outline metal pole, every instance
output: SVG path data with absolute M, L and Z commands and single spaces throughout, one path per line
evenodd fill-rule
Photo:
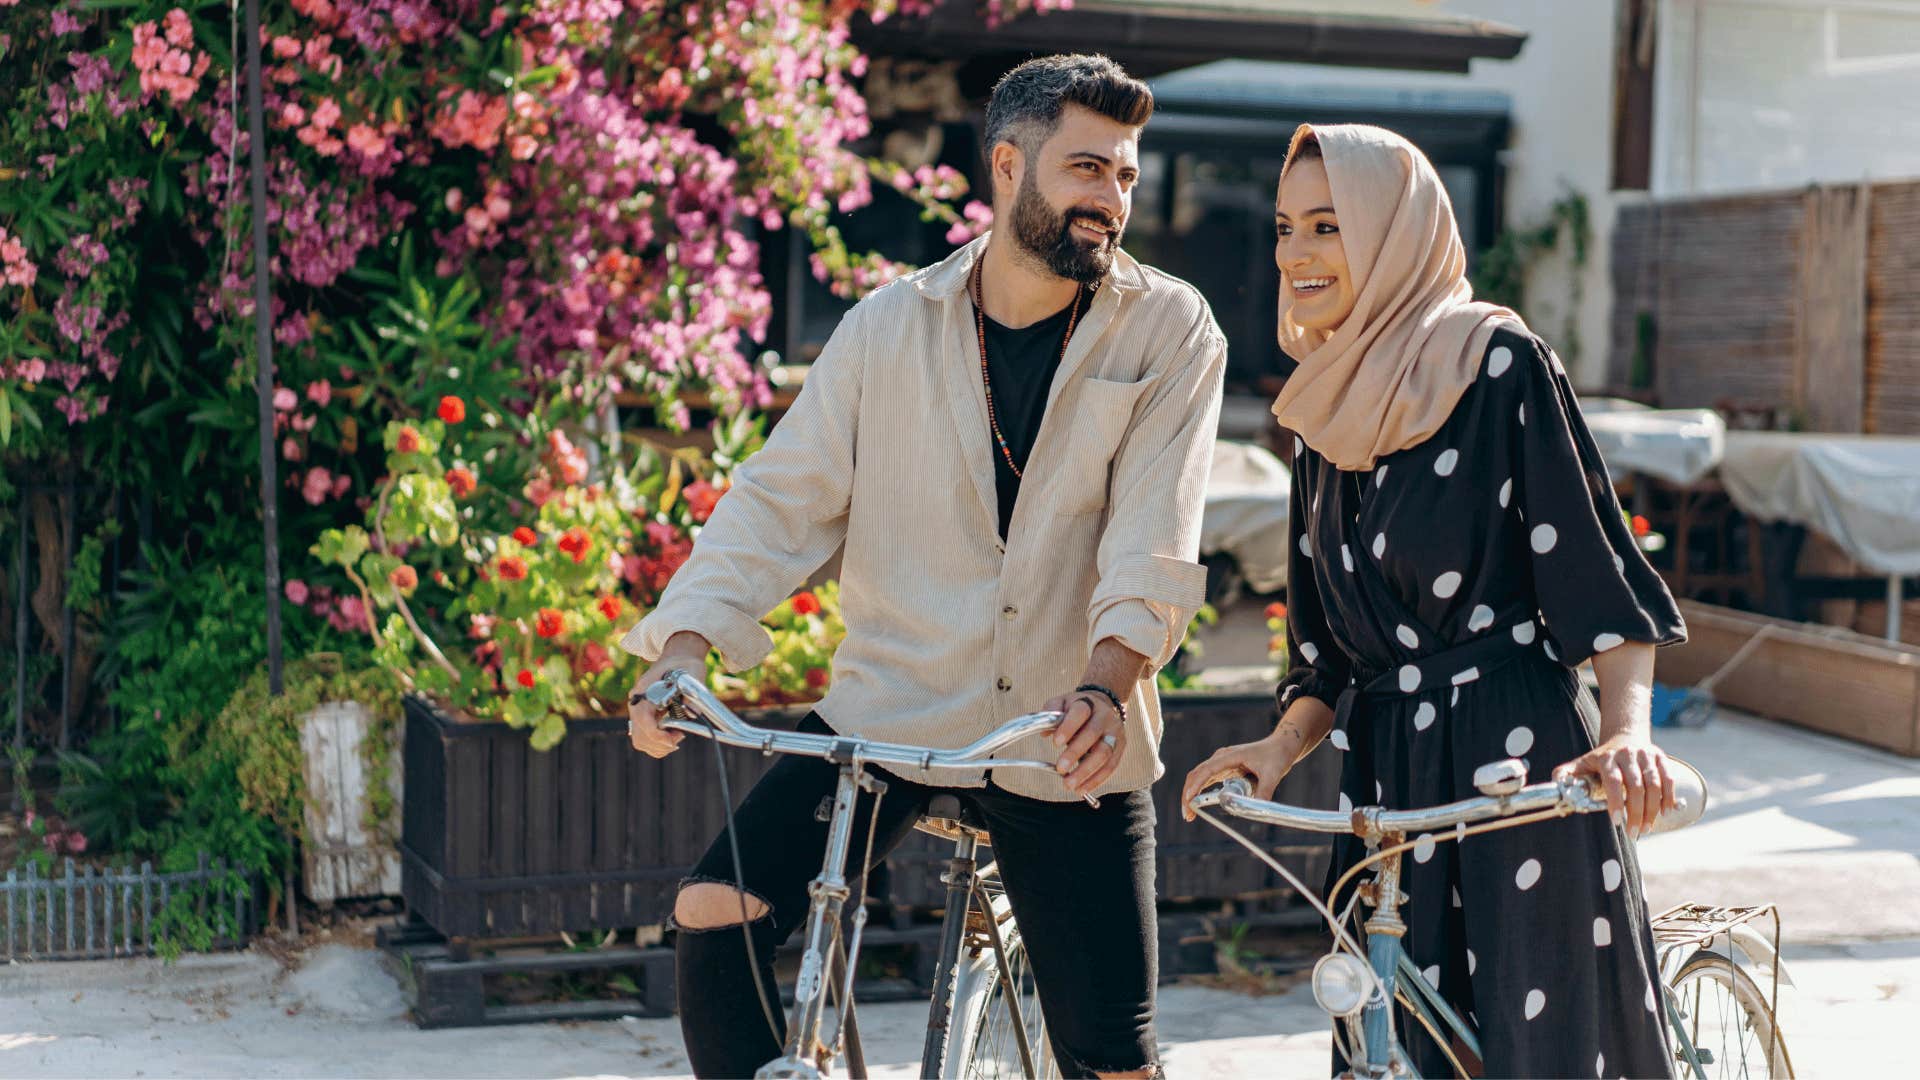
M 27 640 L 29 628 L 29 607 L 27 541 L 30 505 L 27 488 L 22 485 L 18 521 L 19 532 L 16 549 L 16 622 L 15 726 L 14 747 L 24 747 L 24 718 L 26 706 Z M 19 793 L 16 789 L 14 810 L 22 809 L 19 803 Z
M 1887 578 L 1886 611 L 1886 640 L 1898 644 L 1901 640 L 1903 595 L 1903 578 L 1898 574 L 1893 574 Z
M 263 519 L 269 689 L 277 697 L 283 690 L 280 595 L 282 587 L 278 551 L 277 478 L 273 414 L 274 370 L 272 348 L 272 309 L 269 270 L 265 142 L 262 99 L 259 0 L 246 0 L 242 39 L 247 56 L 246 83 L 251 209 L 254 257 L 254 315 L 257 356 L 256 388 L 260 433 L 260 477 Z M 297 898 L 289 884 L 286 897 L 288 933 L 298 934 Z
M 282 693 L 281 619 L 279 606 L 281 582 L 278 554 L 277 478 L 273 416 L 274 370 L 272 348 L 272 303 L 269 270 L 265 143 L 260 65 L 259 0 L 246 0 L 242 41 L 247 54 L 246 83 L 252 225 L 254 256 L 254 319 L 256 327 L 258 413 L 260 426 L 260 465 L 264 531 L 269 674 L 271 691 L 276 695 Z
M 77 494 L 73 473 L 74 464 L 70 457 L 63 485 L 63 517 L 62 556 L 66 579 L 62 599 L 62 663 L 60 727 L 57 742 L 58 748 L 63 751 L 70 748 L 71 717 L 76 639 L 75 613 L 70 600 L 73 585 L 75 536 L 78 527 L 77 512 Z

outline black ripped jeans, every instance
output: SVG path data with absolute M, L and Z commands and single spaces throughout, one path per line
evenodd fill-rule
M 1139 1070 L 1157 1065 L 1154 1023 L 1157 947 L 1154 895 L 1154 808 L 1146 791 L 1104 797 L 1098 809 L 1082 801 L 1049 802 L 1012 794 L 990 784 L 986 788 L 948 789 L 976 808 L 988 826 L 1003 885 L 1025 940 L 1055 1056 L 1066 1077 Z M 752 790 L 735 815 L 746 891 L 766 903 L 771 912 L 750 926 L 762 981 L 774 993 L 773 953 L 805 920 L 809 906 L 807 884 L 819 873 L 829 826 L 816 818 L 816 809 L 835 792 L 837 767 L 817 758 L 783 757 Z M 779 1034 L 768 1031 L 735 913 L 735 925 L 705 930 L 675 929 L 677 995 L 684 1040 L 693 1070 L 699 1077 L 745 1077 L 781 1054 L 786 1025 L 777 1000 L 771 1003 Z M 875 830 L 874 858 L 880 859 L 906 836 L 939 789 L 883 774 L 887 784 Z M 684 882 L 735 883 L 733 860 L 723 830 Z M 862 792 L 856 805 L 849 877 L 855 874 L 873 810 L 873 797 Z M 809 715 L 799 730 L 830 732 L 817 715 Z

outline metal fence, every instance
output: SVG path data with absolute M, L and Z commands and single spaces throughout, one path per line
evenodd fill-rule
M 197 870 L 156 874 L 146 862 L 138 870 L 78 867 L 68 858 L 63 876 L 43 877 L 31 862 L 24 873 L 10 869 L 0 887 L 5 923 L 5 950 L 0 961 L 101 959 L 153 955 L 156 931 L 164 938 L 168 926 L 166 913 L 179 897 L 193 915 L 213 928 L 211 948 L 240 948 L 256 929 L 257 913 L 251 874 L 235 874 L 221 861 L 210 861 L 203 852 Z

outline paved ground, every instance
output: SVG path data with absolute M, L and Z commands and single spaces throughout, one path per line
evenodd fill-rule
M 1650 839 L 1641 851 L 1655 905 L 1686 898 L 1728 903 L 1775 899 L 1785 911 L 1788 969 L 1799 985 L 1783 1003 L 1783 1024 L 1802 1077 L 1883 1073 L 1906 1056 L 1893 1043 L 1920 1012 L 1920 763 L 1761 721 L 1727 716 L 1705 730 L 1669 734 L 1666 745 L 1704 769 L 1715 791 L 1708 817 L 1691 831 Z M 408 1024 L 398 988 L 367 950 L 326 945 L 290 973 L 262 954 L 190 958 L 171 968 L 154 962 L 19 965 L 0 969 L 0 1077 L 566 1077 L 686 1075 L 675 1024 L 661 1020 L 424 1032 Z M 1163 989 L 1162 1026 L 1168 1070 L 1175 1076 L 1325 1076 L 1328 1036 L 1304 988 L 1263 998 L 1192 985 Z M 925 1007 L 886 1004 L 864 1014 L 876 1075 L 913 1074 Z

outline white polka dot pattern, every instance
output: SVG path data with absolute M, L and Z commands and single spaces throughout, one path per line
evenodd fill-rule
M 1515 883 L 1518 888 L 1523 891 L 1531 889 L 1540 879 L 1542 872 L 1541 864 L 1538 859 L 1529 858 L 1522 863 L 1515 874 Z
M 1462 575 L 1456 571 L 1448 571 L 1437 577 L 1433 585 L 1433 591 L 1436 596 L 1443 599 L 1450 598 L 1457 592 L 1463 581 Z

